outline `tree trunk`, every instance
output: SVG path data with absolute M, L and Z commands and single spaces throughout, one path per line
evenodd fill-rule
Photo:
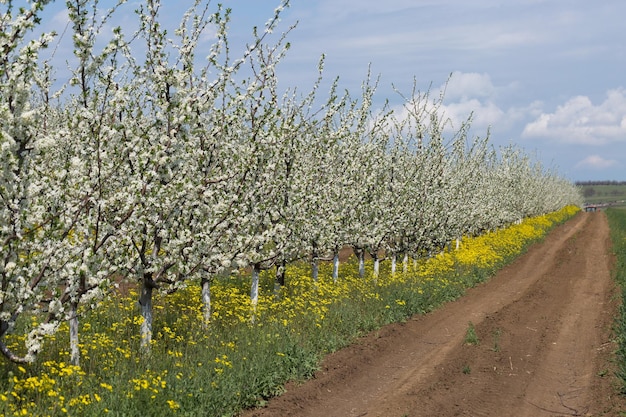
M 252 273 L 251 294 L 250 292 L 251 304 L 255 311 L 258 303 L 259 289 L 260 264 L 256 263 L 253 267 Z
M 153 312 L 152 309 L 152 297 L 153 289 L 157 287 L 152 278 L 152 273 L 145 273 L 142 282 L 141 295 L 140 293 L 139 303 L 141 307 L 141 312 L 143 319 L 141 326 L 141 341 L 140 346 L 143 353 L 148 353 L 150 350 L 152 335 Z
M 339 251 L 337 250 L 335 250 L 333 260 L 333 280 L 336 284 L 338 278 L 339 266 Z
M 375 250 L 371 250 L 370 249 L 369 254 L 373 261 L 373 273 L 374 279 L 378 279 L 380 272 L 380 262 L 381 260 L 379 256 L 379 251 L 380 250 L 376 249 Z
M 319 273 L 319 258 L 316 253 L 312 254 L 311 264 L 312 268 L 312 279 L 316 282 L 318 281 Z
M 201 279 L 201 295 L 203 306 L 203 313 L 204 321 L 205 325 L 209 323 L 211 318 L 211 300 L 210 283 L 210 279 L 204 275 Z
M 379 274 L 380 264 L 380 260 L 377 254 L 375 253 L 372 254 L 372 255 L 374 263 L 374 271 L 373 269 L 374 277 L 377 278 L 378 278 Z
M 274 285 L 274 295 L 276 299 L 280 299 L 280 290 L 285 284 L 285 274 L 286 262 L 287 261 L 283 260 L 277 264 Z
M 74 301 L 70 303 L 69 322 L 70 353 L 70 362 L 72 365 L 79 366 L 80 364 L 79 334 L 79 322 L 78 318 L 77 313 L 78 302 Z
M 79 303 L 80 295 L 86 293 L 86 279 L 85 275 L 82 271 L 79 275 L 79 292 L 75 301 L 70 300 L 69 325 L 70 347 L 70 363 L 73 365 L 79 366 L 80 362 L 79 333 L 79 322 L 77 312 Z
M 391 258 L 391 274 L 394 275 L 396 274 L 397 262 L 397 255 L 394 253 Z
M 365 274 L 364 260 L 365 256 L 365 249 L 361 247 L 353 246 L 353 251 L 358 260 L 359 266 L 359 274 L 360 278 L 364 278 Z
M 406 253 L 404 254 L 403 263 L 403 272 L 406 273 L 408 272 L 408 264 L 409 258 L 408 253 Z
M 319 277 L 319 254 L 317 242 L 314 240 L 310 243 L 312 244 L 311 257 L 311 275 L 314 282 L 317 282 Z
M 365 274 L 364 259 L 365 255 L 365 251 L 362 249 L 360 249 L 357 255 L 358 256 L 359 268 L 359 274 L 360 278 L 364 278 Z

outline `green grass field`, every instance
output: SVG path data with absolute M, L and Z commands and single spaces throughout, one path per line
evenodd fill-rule
M 609 184 L 585 183 L 581 185 L 578 185 L 580 189 L 586 204 L 611 203 L 617 203 L 626 204 L 626 183 L 621 183 Z
M 614 274 L 615 279 L 622 289 L 622 303 L 616 321 L 614 328 L 615 337 L 618 347 L 615 353 L 615 358 L 617 366 L 617 375 L 621 382 L 621 393 L 626 395 L 626 209 L 622 208 L 610 208 L 606 212 L 611 232 L 611 237 L 613 244 L 613 251 L 615 255 Z

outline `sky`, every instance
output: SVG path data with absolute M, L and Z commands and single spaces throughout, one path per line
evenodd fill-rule
M 292 0 L 289 8 L 282 13 L 278 34 L 296 25 L 286 36 L 292 46 L 278 68 L 280 84 L 306 91 L 314 84 L 321 55 L 325 55 L 325 83 L 339 77 L 339 85 L 357 96 L 370 68 L 373 77 L 380 77 L 375 105 L 382 106 L 386 99 L 393 108 L 400 108 L 402 100 L 393 88 L 409 96 L 414 84 L 422 92 L 430 90 L 435 97 L 445 85 L 444 113 L 457 126 L 473 113 L 472 135 L 485 136 L 489 128 L 492 145 L 497 147 L 515 144 L 571 181 L 604 180 L 626 181 L 626 35 L 623 28 L 626 4 L 623 0 L 387 0 Z M 221 0 L 224 6 L 232 9 L 229 31 L 235 45 L 251 41 L 252 26 L 264 26 L 279 4 L 279 0 Z M 163 0 L 162 19 L 176 25 L 191 0 Z M 63 12 L 52 8 L 43 25 L 62 31 Z M 134 1 L 129 0 L 124 13 L 131 14 Z M 101 5 L 111 4 L 111 0 L 100 0 Z M 65 2 L 57 1 L 57 9 Z

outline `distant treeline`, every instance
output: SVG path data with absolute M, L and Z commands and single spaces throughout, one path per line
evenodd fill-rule
M 606 181 L 576 181 L 575 184 L 577 186 L 589 186 L 610 185 L 626 185 L 626 181 L 604 180 Z

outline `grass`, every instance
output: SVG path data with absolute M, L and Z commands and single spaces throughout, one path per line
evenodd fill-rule
M 626 395 L 626 209 L 622 209 L 610 208 L 606 212 L 610 227 L 613 250 L 615 256 L 614 275 L 616 281 L 620 286 L 622 290 L 622 302 L 615 323 L 614 331 L 617 344 L 616 357 L 617 369 L 616 373 L 621 383 L 621 393 Z
M 479 339 L 476 332 L 474 324 L 470 322 L 469 321 L 468 326 L 464 340 L 464 343 L 470 345 L 478 345 L 479 343 Z
M 495 329 L 493 333 L 493 346 L 492 350 L 495 352 L 499 352 L 500 350 L 500 339 L 502 331 L 498 328 L 499 329 Z
M 332 281 L 330 264 L 321 265 L 319 281 L 313 282 L 307 264 L 289 265 L 287 272 L 287 284 L 276 299 L 273 292 L 273 274 L 269 271 L 261 276 L 261 296 L 255 311 L 249 304 L 249 276 L 244 272 L 216 278 L 212 285 L 212 320 L 207 326 L 203 321 L 199 283 L 192 282 L 188 287 L 170 295 L 156 294 L 154 302 L 154 333 L 150 354 L 142 355 L 139 349 L 139 331 L 141 316 L 136 304 L 137 294 L 133 291 L 104 300 L 97 309 L 81 313 L 81 367 L 69 366 L 68 329 L 64 324 L 57 335 L 47 340 L 44 351 L 30 367 L 0 362 L 0 415 L 162 416 L 171 415 L 234 416 L 243 408 L 262 405 L 270 398 L 283 392 L 285 381 L 306 379 L 312 376 L 323 356 L 352 342 L 357 337 L 389 323 L 404 320 L 412 315 L 426 312 L 462 295 L 466 288 L 486 279 L 496 270 L 512 260 L 555 225 L 575 214 L 571 210 L 528 220 L 519 225 L 476 238 L 464 240 L 461 250 L 442 254 L 410 266 L 409 272 L 391 275 L 388 263 L 381 266 L 380 276 L 374 280 L 369 264 L 367 278 L 359 279 L 356 259 L 343 265 L 338 283 Z M 19 351 L 24 341 L 16 336 L 7 338 L 8 347 Z
M 609 203 L 626 200 L 626 184 L 596 184 L 592 185 L 585 185 L 579 186 L 581 190 L 581 193 L 584 197 L 585 203 L 589 204 L 604 203 Z

